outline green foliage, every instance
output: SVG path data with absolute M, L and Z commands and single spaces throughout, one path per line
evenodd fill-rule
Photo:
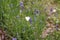
M 55 3 L 59 3 L 60 5 L 60 0 L 54 0 Z
M 47 17 L 42 4 L 44 1 L 43 2 L 40 0 L 35 1 L 37 0 L 29 0 L 31 1 L 26 0 L 22 1 L 24 2 L 24 8 L 25 8 L 21 14 L 20 11 L 21 10 L 20 7 L 20 1 L 22 0 L 0 0 L 0 22 L 2 22 L 3 24 L 4 25 L 0 24 L 1 25 L 2 25 L 4 29 L 7 33 L 8 34 L 12 36 L 13 37 L 15 37 L 19 40 L 43 40 L 42 38 L 40 36 L 44 27 L 45 27 L 46 23 L 46 17 Z M 53 33 L 56 34 L 54 36 L 50 35 L 46 38 L 44 40 L 54 40 L 60 40 L 59 36 L 57 37 L 57 39 L 54 37 L 58 36 L 56 35 L 60 35 L 59 33 L 55 33 L 57 34 Z M 30 16 L 32 19 L 32 24 L 31 24 L 25 20 L 26 15 L 27 16 Z M 35 9 L 36 9 L 40 10 L 40 14 L 39 12 L 38 16 L 33 14 L 34 10 Z M 58 0 L 54 1 L 56 2 L 60 1 Z M 36 21 L 34 18 L 35 15 Z M 31 3 L 34 2 L 34 4 Z M 2 20 L 2 18 L 3 19 L 3 23 Z M 60 14 L 60 11 L 58 11 L 59 12 Z M 53 36 L 54 38 L 52 38 Z M 60 7 L 60 6 L 59 5 L 59 7 Z M 3 18 L 2 17 L 3 15 Z

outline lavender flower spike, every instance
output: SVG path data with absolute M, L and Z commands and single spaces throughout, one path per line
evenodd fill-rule
M 23 3 L 24 2 L 20 2 L 20 6 L 23 7 L 24 6 Z
M 32 25 L 32 19 L 30 17 L 29 21 Z
M 12 40 L 17 40 L 17 38 L 12 38 Z

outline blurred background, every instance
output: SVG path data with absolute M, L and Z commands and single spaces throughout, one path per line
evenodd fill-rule
M 46 29 L 46 20 L 48 16 L 47 15 L 48 12 L 46 11 L 49 7 L 50 4 L 48 3 L 51 3 L 51 5 L 54 5 L 53 8 L 54 6 L 57 11 L 56 14 L 57 12 L 56 16 L 57 15 L 60 22 L 60 0 L 0 0 L 0 28 L 4 31 L 5 31 L 6 36 L 7 40 L 60 40 L 60 31 L 56 31 L 58 30 L 54 31 L 51 35 L 50 33 L 46 38 L 41 38 L 41 35 L 44 30 L 45 27 Z

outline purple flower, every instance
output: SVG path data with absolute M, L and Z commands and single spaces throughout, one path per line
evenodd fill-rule
M 24 10 L 24 6 L 23 2 L 20 2 L 20 6 L 21 10 Z
M 32 25 L 32 19 L 30 17 L 29 21 Z
M 12 40 L 17 40 L 17 38 L 12 38 Z
M 34 12 L 35 15 L 39 14 L 41 12 L 39 10 L 35 9 Z
M 20 6 L 23 7 L 24 6 L 23 3 L 24 2 L 20 2 Z
M 53 10 L 53 8 L 51 8 L 50 11 L 51 13 Z
M 50 10 L 51 13 L 56 12 L 56 9 L 52 8 Z

